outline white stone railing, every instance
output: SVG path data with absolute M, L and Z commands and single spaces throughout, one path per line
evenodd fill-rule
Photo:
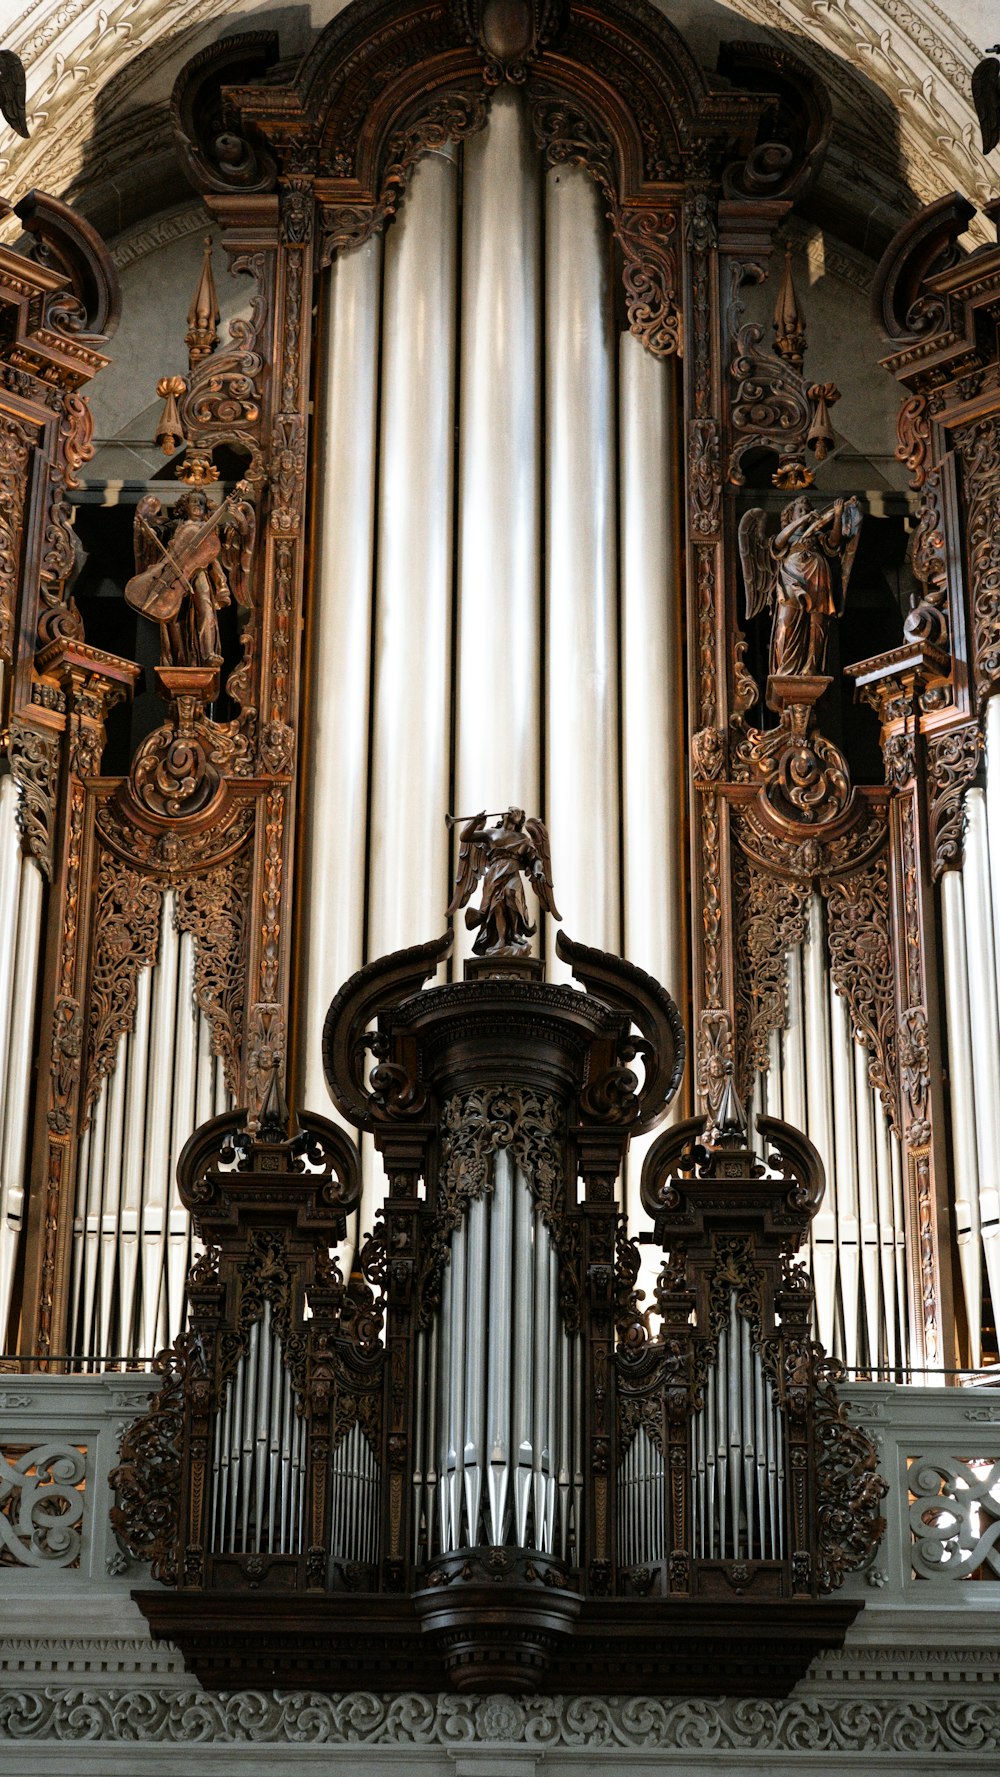
M 98 1376 L 0 1375 L 0 1563 L 3 1593 L 8 1600 L 42 1591 L 70 1596 L 92 1595 L 95 1590 L 127 1590 L 138 1579 L 115 1537 L 108 1518 L 112 1497 L 107 1478 L 116 1462 L 121 1431 L 141 1411 L 150 1392 L 151 1378 L 142 1372 Z
M 848 1592 L 878 1609 L 1000 1608 L 1000 1389 L 935 1388 L 853 1383 L 843 1390 L 853 1418 L 873 1436 L 889 1491 L 883 1506 L 887 1531 L 870 1569 L 848 1581 Z M 153 1380 L 145 1373 L 89 1376 L 0 1375 L 0 1564 L 4 1596 L 11 1599 L 43 1592 L 92 1599 L 100 1592 L 126 1594 L 133 1585 L 145 1583 L 145 1570 L 129 1561 L 110 1528 L 108 1475 L 116 1463 L 121 1430 L 142 1410 Z
M 877 1604 L 924 1609 L 938 1607 L 1000 1609 L 1000 1389 L 853 1384 L 842 1391 L 854 1421 L 862 1425 L 877 1444 L 880 1469 L 890 1486 L 883 1508 L 888 1527 L 874 1562 L 863 1575 L 854 1577 L 848 1589 L 857 1596 L 859 1587 L 878 1594 Z

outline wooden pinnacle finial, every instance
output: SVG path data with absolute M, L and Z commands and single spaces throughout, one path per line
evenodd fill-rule
M 783 272 L 774 311 L 773 327 L 777 350 L 796 370 L 801 371 L 806 347 L 806 324 L 804 316 L 800 309 L 794 283 L 791 264 L 792 248 L 790 241 L 786 245 Z
M 220 316 L 217 294 L 212 267 L 212 236 L 205 236 L 204 255 L 200 276 L 187 318 L 188 328 L 186 339 L 191 367 L 213 351 L 218 341 L 217 329 Z

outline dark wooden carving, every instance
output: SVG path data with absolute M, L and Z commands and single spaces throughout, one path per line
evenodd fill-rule
M 450 936 L 380 960 L 347 982 L 331 1004 L 323 1042 L 328 1079 L 339 1110 L 374 1137 L 389 1179 L 388 1197 L 345 1285 L 329 1250 L 357 1201 L 360 1173 L 355 1146 L 324 1120 L 306 1117 L 292 1135 L 274 1071 L 254 1135 L 236 1113 L 203 1126 L 180 1157 L 180 1189 L 207 1246 L 188 1279 L 193 1325 L 158 1362 L 165 1385 L 124 1437 L 114 1521 L 120 1537 L 174 1593 L 135 1593 L 154 1631 L 172 1638 L 204 1682 L 222 1683 L 238 1649 L 246 1675 L 268 1657 L 272 1679 L 324 1685 L 449 1683 L 461 1690 L 592 1687 L 598 1646 L 605 1687 L 666 1691 L 786 1687 L 818 1647 L 839 1641 L 858 1606 L 825 1606 L 818 1599 L 872 1555 L 881 1527 L 874 1448 L 848 1424 L 834 1392 L 837 1373 L 808 1335 L 812 1289 L 791 1261 L 822 1193 L 822 1168 L 805 1138 L 775 1122 L 761 1126 L 774 1151 L 769 1171 L 750 1155 L 730 1082 L 714 1121 L 684 1124 L 655 1143 L 644 1170 L 644 1197 L 671 1252 L 656 1295 L 664 1330 L 652 1339 L 635 1293 L 637 1249 L 625 1236 L 613 1187 L 632 1133 L 657 1127 L 679 1085 L 685 1042 L 671 998 L 642 970 L 560 936 L 559 948 L 585 992 L 540 981 L 516 951 L 471 960 L 463 982 L 420 988 L 450 949 Z M 494 1195 L 501 1152 L 520 1170 L 540 1230 L 551 1236 L 558 1316 L 537 1323 L 579 1350 L 579 1501 L 571 1539 L 556 1547 L 536 1515 L 527 1542 L 513 1534 L 432 1549 L 435 1533 L 419 1502 L 425 1416 L 439 1386 L 428 1356 L 456 1335 L 442 1307 L 451 1268 L 476 1263 L 464 1233 Z M 776 1470 L 767 1508 L 774 1548 L 757 1548 L 753 1500 L 745 1500 L 747 1550 L 705 1560 L 691 1532 L 696 1434 L 733 1287 L 774 1433 Z M 300 1526 L 290 1548 L 273 1529 L 281 1467 L 257 1483 L 257 1503 L 225 1517 L 237 1457 L 224 1475 L 233 1414 L 272 1415 L 279 1356 L 306 1436 Z M 628 1548 L 627 1455 L 640 1428 L 659 1450 L 660 1547 L 639 1569 Z M 344 1561 L 337 1543 L 344 1510 L 335 1457 L 348 1434 L 365 1439 L 377 1513 L 362 1556 Z M 269 1395 L 251 1381 L 266 1339 L 275 1340 Z M 774 1665 L 764 1681 L 752 1642 L 771 1645 Z M 471 1274 L 472 1295 L 488 1290 L 486 1269 Z M 686 1654 L 674 1658 L 687 1621 Z

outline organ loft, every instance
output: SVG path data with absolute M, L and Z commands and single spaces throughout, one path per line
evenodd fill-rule
M 134 19 L 106 12 L 87 55 L 121 59 L 74 171 L 16 194 L 0 225 L 0 1078 L 0 1561 L 9 1601 L 0 1761 L 32 1739 L 47 1769 L 135 1769 L 137 1743 L 157 1744 L 163 1771 L 280 1769 L 317 1743 L 337 1770 L 582 1771 L 638 1750 L 652 1772 L 862 1753 L 881 1769 L 978 1769 L 997 1740 L 1000 1217 L 1000 780 L 996 768 L 1000 252 L 989 163 L 963 139 L 979 202 L 933 184 L 950 136 L 920 154 L 869 66 L 770 15 L 719 36 L 723 7 L 681 20 L 642 0 L 382 0 L 177 22 L 168 0 L 140 0 Z M 0 95 L 22 143 L 0 169 L 42 165 L 69 84 L 41 85 L 46 32 L 17 24 Z

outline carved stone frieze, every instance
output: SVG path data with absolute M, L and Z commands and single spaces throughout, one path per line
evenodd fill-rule
M 25 850 L 38 861 L 46 876 L 52 876 L 52 841 L 58 791 L 61 744 L 60 734 L 51 730 L 35 728 L 16 716 L 10 723 L 9 754 L 12 773 L 18 786 L 17 820 Z
M 945 869 L 961 866 L 964 805 L 965 792 L 975 780 L 983 759 L 982 733 L 978 722 L 970 722 L 930 737 L 927 743 L 926 771 L 929 799 L 929 815 L 932 873 L 935 881 Z
M 756 1698 L 678 1699 L 653 1697 L 462 1695 L 453 1692 L 311 1695 L 307 1711 L 297 1693 L 229 1688 L 224 1694 L 180 1686 L 176 1678 L 135 1680 L 136 1660 L 155 1660 L 154 1645 L 145 1640 L 103 1648 L 103 1666 L 125 1651 L 130 1683 L 106 1688 L 92 1672 L 40 1688 L 14 1679 L 0 1702 L 0 1727 L 20 1743 L 110 1745 L 189 1746 L 193 1719 L 205 1744 L 245 1748 L 261 1744 L 348 1748 L 357 1773 L 376 1772 L 385 1746 L 411 1757 L 413 1747 L 431 1747 L 453 1756 L 456 1748 L 518 1746 L 530 1754 L 540 1747 L 591 1757 L 595 1747 L 687 1758 L 693 1743 L 726 1753 L 781 1759 L 775 1770 L 794 1772 L 809 1754 L 821 1760 L 831 1748 L 908 1777 L 916 1746 L 925 1758 L 978 1760 L 1000 1750 L 1000 1713 L 983 1699 L 997 1672 L 992 1652 L 909 1644 L 899 1640 L 826 1660 L 821 1694 L 806 1685 L 792 1699 L 761 1704 Z M 902 1690 L 857 1699 L 873 1668 L 891 1671 Z M 949 1677 L 958 1689 L 941 1689 Z

